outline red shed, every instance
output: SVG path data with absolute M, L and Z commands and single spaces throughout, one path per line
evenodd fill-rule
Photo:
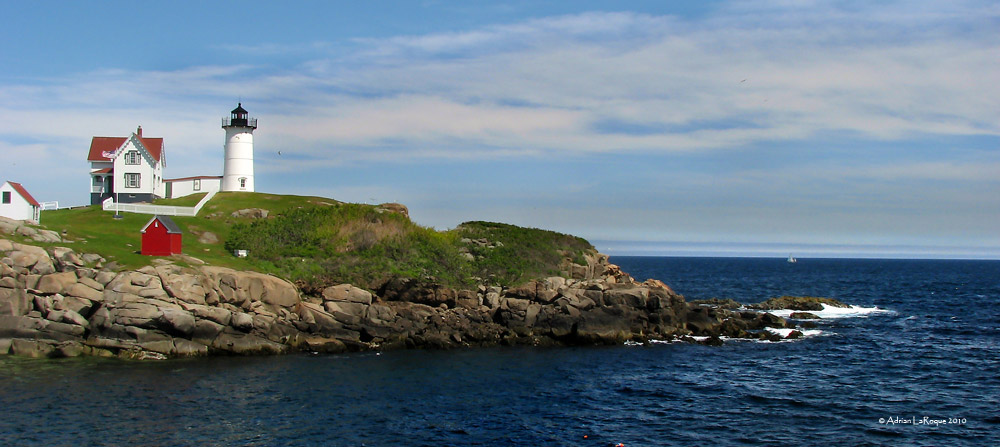
M 182 247 L 182 236 L 180 228 L 167 216 L 156 215 L 147 223 L 141 231 L 142 235 L 142 243 L 141 254 L 152 256 L 168 256 L 172 254 L 180 254 Z

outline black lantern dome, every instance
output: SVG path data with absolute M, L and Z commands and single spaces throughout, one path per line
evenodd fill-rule
M 228 118 L 223 118 L 223 122 L 222 127 L 246 127 L 254 129 L 257 127 L 257 122 L 256 118 L 250 118 L 248 115 L 248 111 L 243 108 L 240 101 L 237 107 L 231 111 L 231 116 Z

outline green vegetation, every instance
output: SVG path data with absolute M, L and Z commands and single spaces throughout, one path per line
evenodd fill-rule
M 158 199 L 154 201 L 154 204 L 159 205 L 164 205 L 186 207 L 192 207 L 197 205 L 208 193 L 197 193 L 188 196 L 171 199 Z
M 404 277 L 430 281 L 452 287 L 469 287 L 479 282 L 503 285 L 516 285 L 535 278 L 560 274 L 564 258 L 585 264 L 583 255 L 595 248 L 583 239 L 559 233 L 498 223 L 468 222 L 453 230 L 439 231 L 414 224 L 404 215 L 374 205 L 348 204 L 318 197 L 284 196 L 255 193 L 220 193 L 202 209 L 197 217 L 172 217 L 184 232 L 183 253 L 213 265 L 271 273 L 293 281 L 309 293 L 330 284 L 347 282 L 372 289 L 390 277 Z M 138 255 L 141 239 L 140 230 L 152 216 L 124 213 L 120 220 L 97 206 L 46 212 L 43 217 L 44 227 L 61 232 L 74 243 L 68 244 L 79 251 L 97 253 L 126 267 L 135 268 L 150 264 L 154 258 Z M 234 217 L 234 211 L 258 207 L 268 211 L 269 218 Z M 185 206 L 195 203 L 202 197 L 195 197 L 157 203 Z M 249 250 L 249 258 L 237 258 L 232 253 L 236 249 Z
M 533 278 L 559 275 L 559 268 L 563 260 L 567 258 L 578 264 L 586 264 L 583 254 L 596 250 L 589 242 L 582 238 L 545 230 L 526 228 L 500 223 L 475 221 L 461 224 L 455 231 L 463 238 L 473 241 L 468 250 L 477 258 L 472 263 L 476 275 L 504 285 L 518 284 Z
M 453 285 L 462 285 L 468 282 L 467 268 L 459 256 L 459 248 L 452 234 L 439 232 L 413 224 L 406 216 L 390 212 L 375 206 L 355 204 L 338 204 L 333 206 L 313 207 L 290 210 L 273 218 L 235 224 L 225 245 L 228 250 L 246 249 L 262 269 L 273 271 L 296 282 L 305 289 L 318 288 L 330 283 L 348 282 L 365 287 L 372 287 L 388 277 L 398 276 L 417 278 L 431 278 L 435 281 Z
M 233 224 L 251 219 L 231 217 L 233 211 L 249 208 L 265 208 L 274 214 L 302 207 L 312 207 L 336 202 L 326 198 L 252 193 L 220 193 L 203 208 L 197 217 L 171 217 L 184 232 L 183 241 L 183 253 L 211 264 L 239 269 L 255 270 L 254 266 L 243 259 L 237 258 L 224 249 L 222 242 L 226 240 Z M 121 213 L 121 219 L 113 219 L 114 213 L 102 210 L 100 205 L 48 211 L 42 211 L 42 227 L 62 233 L 68 242 L 46 244 L 53 246 L 68 246 L 80 252 L 97 253 L 127 268 L 138 268 L 152 263 L 157 258 L 140 255 L 141 241 L 141 229 L 153 216 L 143 214 Z M 190 197 L 156 202 L 157 204 L 185 206 Z M 199 238 L 209 233 L 216 237 L 217 242 L 200 242 Z

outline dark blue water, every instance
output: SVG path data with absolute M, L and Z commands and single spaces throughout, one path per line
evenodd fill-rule
M 686 344 L 554 349 L 506 348 L 446 351 L 404 351 L 331 356 L 302 355 L 258 358 L 222 358 L 153 362 L 129 362 L 95 359 L 39 360 L 0 357 L 0 437 L 6 445 L 94 446 L 113 445 L 330 445 L 339 446 L 546 445 L 564 446 L 761 445 L 1000 445 L 1000 261 L 803 260 L 793 265 L 770 259 L 616 258 L 611 259 L 639 279 L 660 278 L 689 298 L 728 297 L 750 302 L 784 294 L 829 296 L 857 305 L 883 307 L 893 312 L 821 322 L 822 335 L 786 343 L 729 342 L 720 348 Z

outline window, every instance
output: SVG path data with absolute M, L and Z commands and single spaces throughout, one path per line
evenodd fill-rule
M 193 182 L 193 190 L 196 191 L 200 191 L 201 189 L 201 180 L 199 179 L 194 179 Z
M 125 188 L 140 188 L 140 173 L 125 173 Z
M 133 150 L 126 152 L 125 157 L 125 165 L 140 165 L 140 156 L 138 151 Z
M 246 183 L 247 179 L 245 178 L 239 178 L 240 186 L 241 189 L 245 189 L 246 187 Z
M 103 181 L 103 177 L 99 176 L 95 176 L 94 178 L 93 176 L 93 185 L 96 186 L 101 186 Z
M 11 192 L 9 191 L 4 191 L 2 194 L 2 203 L 5 204 L 10 204 L 11 202 Z

